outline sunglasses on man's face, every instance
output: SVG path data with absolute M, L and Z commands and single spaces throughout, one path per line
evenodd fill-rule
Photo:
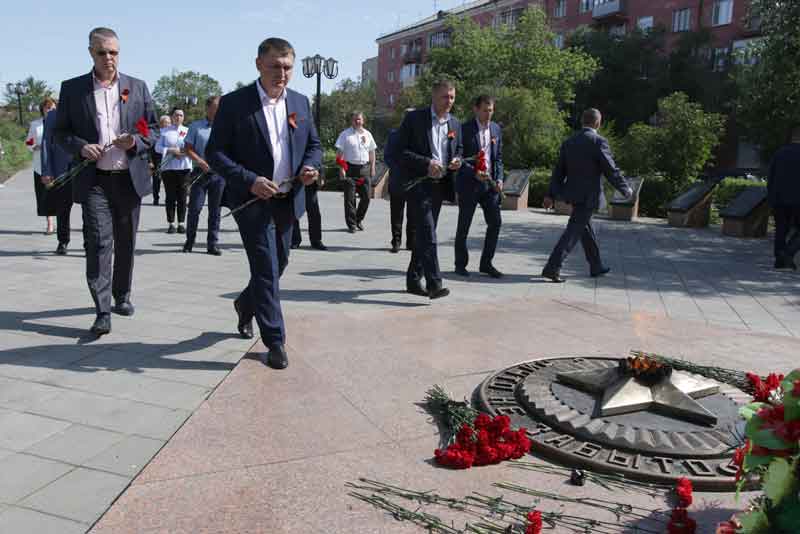
M 96 49 L 95 54 L 99 56 L 109 56 L 116 57 L 119 53 L 119 51 L 113 50 L 97 50 Z

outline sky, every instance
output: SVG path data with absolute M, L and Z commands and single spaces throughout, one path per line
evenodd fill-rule
M 305 79 L 299 59 L 316 53 L 339 60 L 339 77 L 331 82 L 323 77 L 322 92 L 330 92 L 342 78 L 360 78 L 362 61 L 377 54 L 376 37 L 433 14 L 435 9 L 448 9 L 461 5 L 463 0 L 376 0 L 368 1 L 280 0 L 156 1 L 90 2 L 82 0 L 37 0 L 33 2 L 9 1 L 4 3 L 0 17 L 0 86 L 32 76 L 46 82 L 57 92 L 61 81 L 88 72 L 92 64 L 87 50 L 89 30 L 98 25 L 113 28 L 120 37 L 120 71 L 146 81 L 151 90 L 158 78 L 173 71 L 193 70 L 210 75 L 220 82 L 225 92 L 232 90 L 237 81 L 250 82 L 257 77 L 254 61 L 258 44 L 269 36 L 283 37 L 293 43 L 298 59 L 290 87 L 309 96 L 316 90 L 315 78 Z

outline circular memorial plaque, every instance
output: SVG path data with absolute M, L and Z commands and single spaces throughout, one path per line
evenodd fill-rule
M 567 465 L 620 474 L 630 478 L 670 484 L 680 477 L 690 478 L 697 489 L 730 491 L 735 489 L 736 466 L 732 465 L 732 456 L 744 433 L 744 422 L 738 414 L 739 407 L 752 400 L 748 394 L 736 388 L 696 374 L 669 369 L 657 369 L 639 373 L 622 358 L 590 357 L 561 357 L 535 360 L 516 365 L 487 378 L 480 386 L 478 399 L 487 413 L 509 415 L 514 427 L 525 427 L 534 442 L 533 452 Z

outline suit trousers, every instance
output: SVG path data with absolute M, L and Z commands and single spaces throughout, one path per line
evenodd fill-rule
M 573 209 L 566 228 L 550 256 L 545 268 L 548 272 L 559 272 L 565 260 L 580 239 L 586 258 L 590 266 L 590 271 L 595 272 L 602 268 L 602 263 L 596 237 L 591 224 L 594 208 L 581 204 L 574 204 Z
M 186 214 L 186 205 L 188 193 L 188 178 L 190 170 L 166 170 L 162 172 L 162 177 L 164 184 L 166 195 L 165 208 L 166 206 L 167 221 L 171 224 L 175 222 L 175 214 L 177 206 L 177 220 L 180 225 L 184 222 Z
M 95 183 L 89 189 L 87 197 L 82 206 L 83 228 L 86 253 L 86 276 L 91 295 L 94 301 L 97 314 L 110 313 L 112 294 L 116 301 L 128 300 L 131 292 L 136 234 L 138 229 L 141 200 L 135 191 L 129 173 L 110 176 L 101 175 L 95 176 Z
M 491 189 L 481 193 L 459 194 L 458 198 L 459 212 L 455 243 L 455 263 L 456 267 L 466 268 L 468 261 L 467 238 L 477 205 L 480 204 L 487 227 L 479 267 L 483 268 L 491 264 L 496 251 L 501 224 L 500 201 L 500 194 Z
M 221 215 L 221 203 L 225 182 L 221 176 L 214 174 L 210 174 L 200 179 L 191 187 L 187 223 L 187 242 L 194 243 L 196 236 L 200 215 L 207 196 L 208 200 L 208 218 L 207 247 L 218 244 Z
M 407 204 L 409 212 L 409 219 L 413 221 L 415 230 L 414 245 L 407 273 L 407 286 L 419 284 L 424 275 L 428 291 L 442 286 L 442 277 L 438 260 L 436 228 L 441 207 L 444 197 L 443 184 L 422 184 L 415 187 L 407 196 Z
M 304 187 L 305 193 L 305 201 L 308 224 L 309 238 L 312 245 L 318 244 L 322 244 L 321 215 L 318 200 L 318 185 L 314 183 Z M 299 247 L 302 241 L 299 219 L 295 219 L 292 235 L 291 244 L 294 246 Z
M 355 229 L 357 224 L 362 222 L 367 212 L 370 203 L 369 192 L 371 185 L 369 179 L 369 164 L 364 165 L 350 164 L 345 175 L 351 179 L 344 182 L 344 207 L 345 221 L 348 228 Z M 354 181 L 359 179 L 364 179 L 364 183 L 360 185 L 356 185 Z M 359 198 L 358 205 L 356 208 L 356 193 Z
M 403 220 L 406 203 L 406 194 L 402 193 L 390 194 L 390 221 L 392 238 L 391 243 L 400 247 L 402 240 L 402 234 Z M 409 212 L 406 218 L 406 249 L 413 250 L 415 231 L 409 208 Z
M 784 254 L 792 256 L 791 252 L 788 248 L 792 241 L 797 241 L 797 236 L 795 239 L 789 240 L 792 229 L 795 228 L 795 237 L 800 233 L 800 207 L 796 206 L 773 206 L 773 214 L 775 222 L 774 247 L 774 255 L 776 259 L 783 259 Z
M 70 221 L 72 203 L 68 203 L 57 215 L 57 238 L 59 243 L 65 245 L 70 242 L 70 234 L 71 230 Z
M 278 226 L 267 210 L 267 203 L 257 202 L 234 214 L 248 259 L 251 279 L 236 300 L 244 319 L 248 321 L 255 317 L 263 343 L 268 347 L 275 344 L 284 343 L 286 339 L 285 326 L 280 303 L 279 286 L 279 279 L 288 264 L 288 260 L 293 228 L 292 224 Z M 268 202 L 291 202 L 290 198 Z

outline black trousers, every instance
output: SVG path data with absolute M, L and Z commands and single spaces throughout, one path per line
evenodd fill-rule
M 595 272 L 602 268 L 602 264 L 595 234 L 591 225 L 591 220 L 594 208 L 581 204 L 575 204 L 566 228 L 551 254 L 544 270 L 552 272 L 559 272 L 566 258 L 579 240 L 583 247 L 586 259 L 590 266 L 590 271 Z
M 188 179 L 190 170 L 166 170 L 162 172 L 162 177 L 164 184 L 166 195 L 166 200 L 165 205 L 166 209 L 167 221 L 171 224 L 175 222 L 175 214 L 177 206 L 177 221 L 181 224 L 185 221 L 186 213 L 189 180 Z
M 491 264 L 496 251 L 501 224 L 500 201 L 499 193 L 491 189 L 482 193 L 460 194 L 458 199 L 459 209 L 458 223 L 455 241 L 455 266 L 465 268 L 468 262 L 467 238 L 477 205 L 480 204 L 487 227 L 479 267 L 484 268 Z
M 316 183 L 305 186 L 305 200 L 309 231 L 309 238 L 312 245 L 322 244 L 321 215 L 318 200 L 318 187 Z M 295 219 L 293 227 L 291 242 L 293 246 L 300 246 L 302 240 L 299 219 Z
M 402 236 L 403 220 L 406 203 L 406 194 L 402 193 L 390 194 L 390 222 L 392 238 L 391 243 L 399 247 L 402 241 Z M 410 213 L 406 218 L 406 249 L 413 250 L 414 237 L 415 233 L 413 222 Z
M 162 180 L 160 175 L 155 171 L 159 166 L 162 160 L 162 156 L 154 151 L 153 151 L 151 155 L 152 163 L 153 167 L 152 178 L 153 199 L 157 204 L 159 201 Z
M 796 249 L 792 253 L 790 246 L 795 247 L 793 241 L 800 239 L 797 234 L 800 234 L 800 206 L 773 206 L 773 214 L 775 222 L 774 249 L 774 255 L 776 259 L 783 259 L 785 254 L 792 257 L 797 251 Z M 790 240 L 790 235 L 793 228 L 795 229 L 795 237 Z
M 277 343 L 284 343 L 286 338 L 285 325 L 281 309 L 279 279 L 288 264 L 290 246 L 293 229 L 292 223 L 282 226 L 276 224 L 269 212 L 266 202 L 257 202 L 234 214 L 248 259 L 250 270 L 250 281 L 236 300 L 245 320 L 249 320 L 255 317 L 263 343 L 268 347 Z M 291 202 L 290 199 L 270 202 Z
M 136 234 L 138 229 L 141 200 L 135 191 L 129 173 L 123 173 L 111 176 L 97 175 L 94 184 L 89 190 L 88 195 L 82 206 L 84 239 L 86 251 L 86 275 L 89 288 L 97 313 L 110 313 L 112 295 L 116 301 L 129 299 L 131 292 Z
M 407 272 L 407 286 L 419 284 L 424 275 L 428 291 L 442 285 L 442 277 L 438 260 L 436 228 L 441 207 L 444 197 L 443 185 L 439 184 L 425 183 L 414 188 L 407 196 L 409 219 L 414 221 L 415 231 L 414 246 Z
M 225 186 L 225 181 L 220 175 L 210 174 L 197 180 L 190 190 L 190 200 L 189 204 L 186 237 L 188 242 L 194 243 L 196 236 L 200 215 L 207 196 L 208 200 L 208 221 L 207 244 L 209 248 L 218 243 L 221 217 L 221 202 Z
M 370 200 L 369 195 L 371 185 L 369 179 L 369 164 L 361 165 L 349 163 L 346 176 L 352 180 L 346 180 L 344 184 L 344 204 L 345 220 L 348 228 L 353 229 L 363 220 L 367 212 Z M 365 181 L 360 185 L 356 185 L 353 181 L 362 179 Z M 358 206 L 356 206 L 356 193 L 359 197 Z
M 57 238 L 59 243 L 65 245 L 70 242 L 70 231 L 71 233 L 70 219 L 72 204 L 68 203 L 56 216 L 57 222 Z

